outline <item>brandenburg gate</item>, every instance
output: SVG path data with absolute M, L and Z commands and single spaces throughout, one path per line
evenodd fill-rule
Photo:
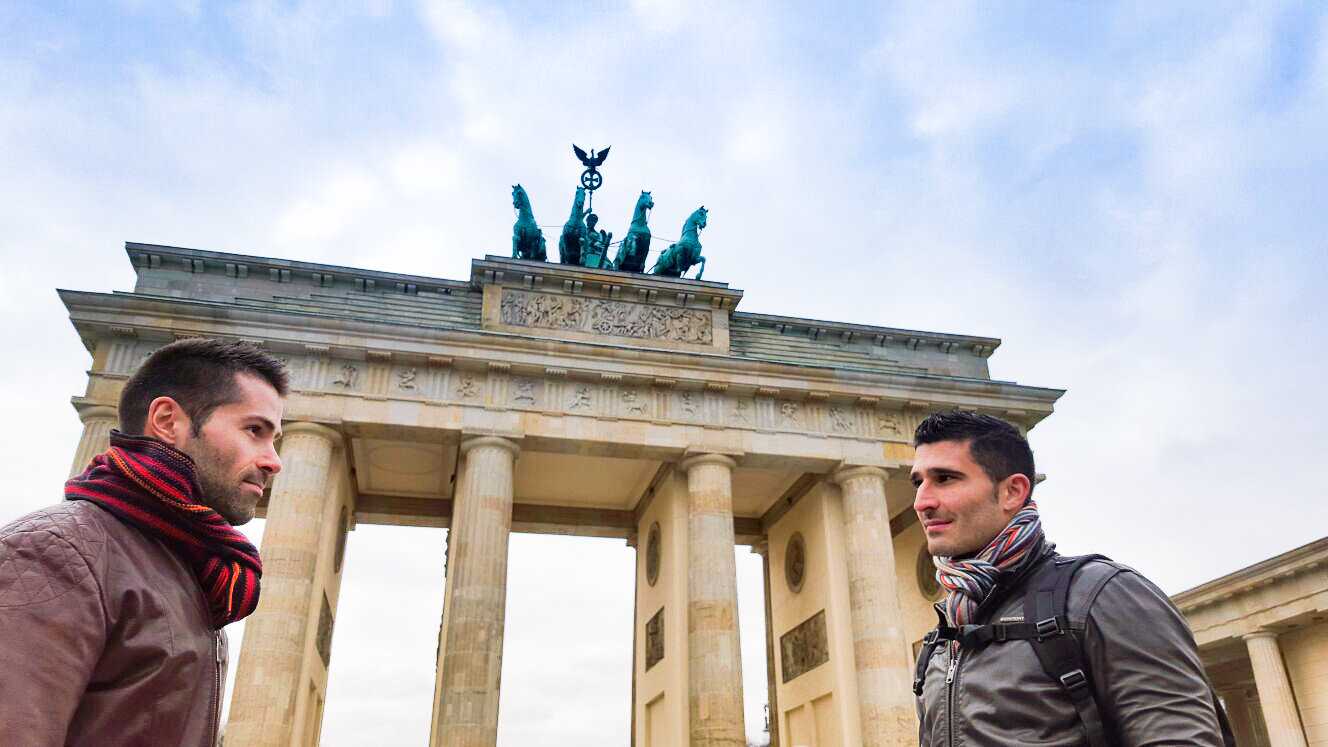
M 1049 414 L 1061 391 L 992 380 L 986 363 L 999 340 L 741 312 L 742 292 L 726 284 L 494 256 L 472 261 L 469 278 L 452 280 L 130 242 L 126 247 L 138 277 L 130 293 L 60 292 L 92 361 L 86 393 L 73 401 L 86 427 L 73 467 L 105 448 L 122 384 L 148 354 L 174 338 L 203 336 L 250 340 L 286 361 L 293 377 L 280 453 L 285 464 L 265 502 L 262 603 L 247 623 L 225 737 L 227 745 L 315 745 L 319 739 L 348 530 L 362 523 L 448 528 L 445 601 L 439 640 L 431 745 L 494 745 L 497 735 L 509 534 L 531 532 L 621 538 L 637 549 L 632 687 L 632 742 L 637 745 L 745 745 L 734 545 L 749 545 L 764 558 L 768 685 L 772 736 L 778 745 L 903 745 L 917 739 L 910 675 L 914 646 L 935 621 L 930 605 L 938 594 L 911 505 L 910 434 L 927 412 L 958 406 L 996 414 L 1028 428 Z

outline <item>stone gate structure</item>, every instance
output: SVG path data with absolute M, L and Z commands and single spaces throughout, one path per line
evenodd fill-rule
M 431 744 L 492 745 L 496 742 L 509 532 L 540 532 L 622 538 L 637 549 L 632 686 L 632 741 L 638 746 L 745 744 L 733 545 L 749 545 L 764 558 L 768 687 L 775 745 L 911 745 L 917 736 L 910 677 L 913 647 L 935 622 L 929 605 L 938 594 L 911 505 L 909 440 L 916 423 L 930 411 L 957 406 L 993 413 L 1028 428 L 1049 414 L 1061 391 L 992 380 L 986 362 L 999 340 L 740 312 L 741 291 L 722 284 L 490 257 L 472 261 L 470 278 L 451 280 L 130 242 L 126 248 L 138 276 L 131 293 L 60 292 L 92 360 L 87 390 L 73 402 L 86 426 L 73 469 L 105 447 L 120 388 L 145 355 L 176 337 L 210 336 L 251 340 L 285 360 L 293 374 L 281 452 L 284 465 L 265 504 L 263 595 L 240 649 L 226 742 L 241 745 L 314 745 L 318 740 L 334 636 L 347 532 L 362 522 L 449 528 Z

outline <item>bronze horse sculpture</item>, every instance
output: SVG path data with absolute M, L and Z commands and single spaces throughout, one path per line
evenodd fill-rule
M 585 198 L 585 189 L 577 186 L 570 216 L 562 230 L 559 242 L 560 263 L 578 266 L 582 264 L 582 252 L 587 247 L 589 239 L 589 231 L 585 223 L 586 212 L 584 208 Z
M 628 233 L 621 243 L 613 264 L 614 269 L 637 273 L 644 272 L 651 241 L 651 233 L 647 223 L 647 211 L 655 206 L 650 191 L 642 191 L 641 195 L 636 203 Z
M 512 258 L 543 261 L 547 259 L 545 239 L 535 220 L 529 199 L 523 187 L 518 184 L 512 187 L 513 206 L 517 211 L 517 219 L 513 227 Z
M 701 246 L 698 236 L 700 230 L 706 228 L 708 211 L 702 205 L 688 217 L 683 226 L 682 236 L 678 242 L 669 246 L 661 255 L 650 271 L 655 274 L 671 277 L 680 277 L 694 265 L 699 264 L 700 268 L 695 279 L 701 280 L 706 260 L 701 254 Z

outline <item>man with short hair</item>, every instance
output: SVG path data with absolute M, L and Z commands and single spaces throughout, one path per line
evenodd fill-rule
M 226 663 L 225 627 L 256 609 L 262 566 L 256 549 L 234 526 L 250 521 L 270 479 L 282 468 L 276 450 L 288 378 L 283 364 L 249 344 L 188 338 L 165 346 L 150 356 L 124 386 L 119 404 L 120 429 L 111 431 L 110 448 L 65 485 L 65 501 L 21 518 L 0 529 L 0 745 L 216 745 Z
M 922 745 L 1176 745 L 1215 746 L 1235 743 L 1203 670 L 1190 628 L 1165 594 L 1136 571 L 1098 556 L 1065 559 L 1044 537 L 1033 493 L 1035 471 L 1032 451 L 1016 427 L 996 418 L 962 410 L 929 415 L 917 428 L 911 478 L 916 490 L 915 507 L 946 596 L 936 607 L 941 624 L 924 640 L 915 680 Z

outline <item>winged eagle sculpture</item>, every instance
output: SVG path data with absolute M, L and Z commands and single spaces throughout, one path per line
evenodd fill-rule
M 582 164 L 588 169 L 594 170 L 605 161 L 609 153 L 610 148 L 606 146 L 597 156 L 594 149 L 591 150 L 589 155 L 581 148 L 573 144 L 574 152 Z

